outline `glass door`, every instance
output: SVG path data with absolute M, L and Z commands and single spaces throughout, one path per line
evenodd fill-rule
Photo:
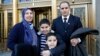
M 9 33 L 11 29 L 13 24 L 12 21 L 12 12 L 8 12 L 7 15 L 8 15 L 7 19 L 8 17 L 8 33 Z
M 9 32 L 12 27 L 13 23 L 12 25 L 12 11 L 6 10 L 2 11 L 4 10 L 0 11 L 0 51 L 4 51 L 7 50 L 7 37 Z

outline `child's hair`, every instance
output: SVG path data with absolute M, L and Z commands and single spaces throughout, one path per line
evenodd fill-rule
M 46 36 L 48 40 L 48 37 L 53 36 L 57 37 L 55 33 L 50 33 L 52 32 L 48 33 Z
M 46 24 L 50 25 L 50 21 L 47 19 L 42 19 L 39 24 L 41 27 L 42 24 Z

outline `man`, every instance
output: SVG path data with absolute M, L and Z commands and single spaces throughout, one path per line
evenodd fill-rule
M 70 39 L 71 34 L 77 29 L 83 26 L 82 25 L 82 24 L 79 17 L 74 16 L 70 14 L 70 6 L 69 2 L 65 1 L 64 1 L 62 2 L 61 2 L 59 6 L 60 8 L 61 16 L 58 17 L 53 21 L 52 28 L 55 32 L 56 33 L 60 35 L 65 43 L 66 43 L 66 49 L 64 53 L 65 56 L 70 56 L 70 42 L 72 46 L 76 46 L 78 44 L 82 41 L 80 38 L 76 38 Z

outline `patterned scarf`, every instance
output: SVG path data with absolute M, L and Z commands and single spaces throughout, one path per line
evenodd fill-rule
M 24 17 L 26 11 L 31 9 L 25 8 L 24 10 L 23 8 L 22 15 L 23 21 L 22 21 L 25 28 L 25 30 L 24 34 L 25 32 L 24 37 L 24 43 L 27 44 L 33 45 L 37 46 L 37 36 L 35 31 L 33 27 L 33 24 L 26 21 Z

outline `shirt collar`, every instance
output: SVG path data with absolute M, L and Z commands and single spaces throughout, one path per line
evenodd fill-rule
M 70 15 L 69 15 L 66 17 L 62 16 L 62 19 L 64 23 L 64 18 L 67 18 L 66 22 L 68 22 Z

